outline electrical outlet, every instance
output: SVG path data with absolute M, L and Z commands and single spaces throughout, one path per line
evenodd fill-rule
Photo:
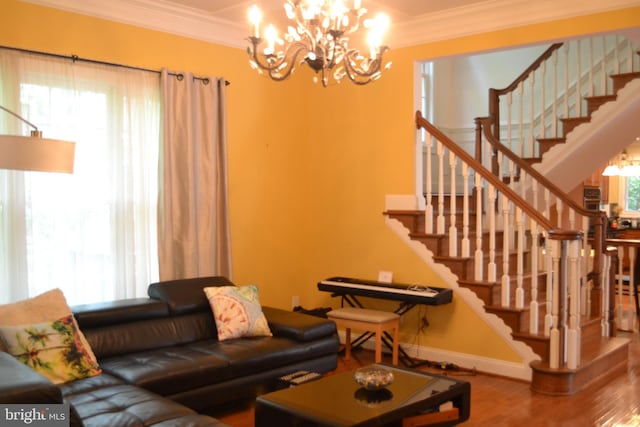
M 423 316 L 420 320 L 420 331 L 424 331 L 425 329 L 429 327 L 429 322 L 425 314 Z
M 389 271 L 384 271 L 380 270 L 378 276 L 378 282 L 385 283 L 392 283 L 393 273 Z
M 300 297 L 298 296 L 292 296 L 292 309 L 296 309 L 295 308 L 300 306 Z

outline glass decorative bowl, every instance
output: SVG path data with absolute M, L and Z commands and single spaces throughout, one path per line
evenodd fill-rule
M 368 366 L 357 369 L 354 376 L 355 381 L 363 388 L 370 391 L 383 389 L 393 383 L 394 379 L 394 375 L 391 371 L 380 366 L 372 365 L 373 366 Z

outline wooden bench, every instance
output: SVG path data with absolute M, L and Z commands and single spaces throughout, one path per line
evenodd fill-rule
M 354 308 L 348 307 L 333 310 L 327 313 L 328 318 L 334 321 L 338 328 L 343 328 L 346 330 L 345 341 L 345 360 L 350 360 L 351 352 L 351 330 L 365 331 L 375 333 L 375 362 L 380 364 L 382 357 L 382 336 L 385 331 L 391 330 L 393 338 L 392 349 L 392 365 L 398 365 L 398 342 L 399 336 L 400 316 L 395 313 L 383 311 L 360 308 Z

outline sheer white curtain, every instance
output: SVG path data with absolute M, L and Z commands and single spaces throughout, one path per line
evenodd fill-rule
M 224 79 L 212 78 L 196 78 L 190 73 L 173 74 L 163 69 L 161 76 L 163 114 L 163 134 L 161 168 L 162 184 L 160 189 L 159 220 L 159 261 L 160 279 L 165 280 L 187 277 L 214 275 L 231 276 L 230 234 L 229 230 L 226 138 L 225 99 L 226 88 Z
M 59 286 L 71 304 L 85 303 L 131 297 L 145 296 L 148 284 L 158 279 L 157 238 L 157 208 L 160 113 L 160 87 L 157 73 L 93 64 L 0 49 L 0 104 L 16 112 L 38 126 L 46 137 L 76 141 L 75 173 L 69 174 L 0 170 L 0 303 L 16 301 Z M 0 133 L 28 135 L 28 128 L 11 116 L 0 111 Z

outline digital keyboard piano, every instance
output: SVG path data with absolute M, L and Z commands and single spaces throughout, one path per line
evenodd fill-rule
M 364 297 L 391 300 L 399 302 L 398 307 L 393 311 L 401 316 L 419 304 L 430 305 L 441 305 L 451 303 L 453 294 L 452 289 L 395 283 L 388 283 L 344 277 L 332 277 L 318 282 L 317 286 L 320 291 L 331 293 L 332 297 L 341 297 L 343 306 L 345 302 L 351 306 L 363 308 L 363 304 L 358 300 L 359 296 Z M 352 350 L 359 347 L 375 334 L 367 331 L 351 342 Z M 399 351 L 399 359 L 407 366 L 414 367 L 419 366 L 400 346 Z M 392 339 L 386 331 L 381 339 L 386 346 L 391 348 Z
M 331 292 L 333 296 L 353 297 L 359 296 L 397 301 L 408 304 L 415 304 L 438 305 L 447 304 L 452 301 L 452 290 L 447 288 L 429 287 L 424 286 L 394 283 L 388 283 L 343 277 L 332 277 L 318 283 L 318 290 L 326 292 Z

